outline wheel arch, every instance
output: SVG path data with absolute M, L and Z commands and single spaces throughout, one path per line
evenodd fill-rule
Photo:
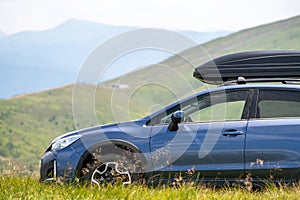
M 77 175 L 81 176 L 81 171 L 85 165 L 86 165 L 92 161 L 93 160 L 93 156 L 92 153 L 98 148 L 108 149 L 112 147 L 117 147 L 123 150 L 129 151 L 133 153 L 138 153 L 140 159 L 142 159 L 142 163 L 146 164 L 147 166 L 147 160 L 143 154 L 137 146 L 125 140 L 113 139 L 114 140 L 109 140 L 100 142 L 93 145 L 86 150 L 82 155 L 77 165 L 76 169 Z M 108 148 L 103 148 L 103 147 L 107 147 Z

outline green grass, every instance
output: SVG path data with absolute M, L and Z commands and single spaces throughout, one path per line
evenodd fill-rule
M 218 199 L 239 200 L 243 199 L 247 200 L 268 199 L 280 200 L 295 199 L 299 199 L 300 195 L 300 187 L 289 187 L 285 186 L 277 187 L 271 185 L 261 190 L 249 192 L 244 188 L 232 188 L 227 187 L 221 188 L 212 188 L 201 186 L 193 186 L 185 185 L 177 187 L 162 186 L 154 188 L 148 187 L 144 185 L 132 185 L 128 186 L 116 185 L 97 188 L 96 186 L 86 186 L 70 184 L 55 184 L 53 183 L 49 184 L 41 183 L 33 176 L 28 177 L 14 176 L 0 176 L 0 199 L 6 200 L 15 199 L 44 199 L 42 200 L 51 199 L 132 199 L 166 200 L 173 199 L 182 199 L 186 200 L 191 199 Z

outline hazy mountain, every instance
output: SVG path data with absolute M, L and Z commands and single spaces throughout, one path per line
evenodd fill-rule
M 81 64 L 92 50 L 100 43 L 118 33 L 132 29 L 131 27 L 119 27 L 75 20 L 70 20 L 60 25 L 53 29 L 45 31 L 35 31 L 21 32 L 7 37 L 0 41 L 0 76 L 1 80 L 5 85 L 0 86 L 0 98 L 5 98 L 17 94 L 31 92 L 58 86 L 64 84 L 73 82 L 76 77 L 77 72 Z
M 6 98 L 18 94 L 32 92 L 55 87 L 60 85 L 74 82 L 79 69 L 81 65 L 94 48 L 106 40 L 122 32 L 133 30 L 136 27 L 120 26 L 114 26 L 79 20 L 70 20 L 50 30 L 42 31 L 27 31 L 8 36 L 0 40 L 0 74 L 1 82 L 6 84 L 0 85 L 0 98 Z M 201 33 L 190 31 L 182 31 L 182 33 L 200 43 L 206 42 L 220 36 L 228 34 L 227 32 Z M 145 53 L 133 58 L 136 62 L 144 65 L 156 63 L 167 58 L 166 54 L 158 54 L 150 57 Z M 132 60 L 126 59 L 119 66 L 124 68 L 123 73 L 129 69 Z M 117 76 L 121 74 L 112 73 L 107 75 L 106 80 Z

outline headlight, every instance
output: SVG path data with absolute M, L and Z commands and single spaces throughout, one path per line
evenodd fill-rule
M 64 148 L 68 146 L 78 140 L 81 136 L 82 135 L 74 135 L 72 136 L 71 136 L 59 139 L 52 144 L 52 148 L 50 148 L 54 151 L 56 151 Z

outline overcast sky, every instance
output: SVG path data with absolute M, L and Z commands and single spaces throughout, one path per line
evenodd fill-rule
M 300 5 L 299 0 L 180 0 L 82 0 L 0 0 L 0 30 L 10 34 L 25 30 L 42 30 L 52 28 L 61 23 L 69 19 L 81 19 L 115 25 L 126 25 L 148 27 L 163 28 L 175 30 L 184 30 L 209 31 L 226 30 L 235 31 L 295 16 L 300 14 Z

